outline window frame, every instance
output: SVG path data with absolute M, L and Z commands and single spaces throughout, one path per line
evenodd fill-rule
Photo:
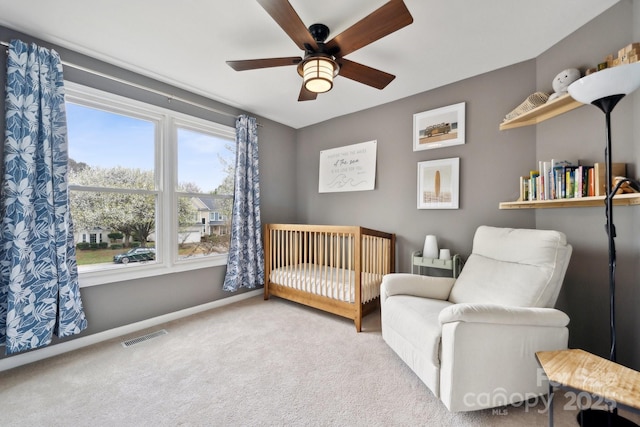
M 154 263 L 128 264 L 125 268 L 108 265 L 79 269 L 79 283 L 81 288 L 86 287 L 199 269 L 227 265 L 228 254 L 220 254 L 184 259 L 178 259 L 178 198 L 188 193 L 178 192 L 177 131 L 179 127 L 209 134 L 219 138 L 228 139 L 234 144 L 235 138 L 235 128 L 142 102 L 71 82 L 65 81 L 65 100 L 71 103 L 144 120 L 155 122 L 154 149 L 154 168 L 156 204 L 156 259 Z M 85 190 L 128 192 L 133 190 L 105 188 L 93 188 L 70 185 L 68 190 L 75 191 L 81 188 Z M 220 196 L 226 198 L 233 198 L 233 196 Z

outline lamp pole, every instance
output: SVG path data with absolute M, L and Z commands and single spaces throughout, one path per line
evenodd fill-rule
M 593 101 L 592 104 L 600 109 L 605 113 L 606 129 L 605 170 L 605 183 L 606 187 L 605 212 L 606 222 L 605 226 L 608 239 L 608 253 L 609 257 L 608 264 L 609 293 L 610 329 L 610 360 L 616 363 L 616 342 L 615 309 L 615 276 L 616 258 L 615 241 L 616 233 L 613 221 L 613 198 L 617 190 L 612 188 L 612 157 L 611 152 L 612 148 L 611 137 L 611 112 L 617 104 L 625 95 L 623 94 L 615 94 L 598 99 Z

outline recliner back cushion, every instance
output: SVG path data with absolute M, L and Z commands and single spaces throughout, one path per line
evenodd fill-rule
M 482 226 L 477 229 L 474 237 L 472 253 L 469 257 L 452 290 L 448 301 L 455 303 L 490 303 L 513 306 L 534 307 L 554 307 L 568 264 L 572 248 L 566 241 L 566 236 L 560 232 L 548 230 L 518 229 Z

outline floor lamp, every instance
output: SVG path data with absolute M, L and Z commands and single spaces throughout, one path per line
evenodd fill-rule
M 629 180 L 618 182 L 615 188 L 612 188 L 611 166 L 612 165 L 610 116 L 613 109 L 622 98 L 640 87 L 640 63 L 633 63 L 605 69 L 584 77 L 571 84 L 568 89 L 571 96 L 576 100 L 585 104 L 592 104 L 604 112 L 606 121 L 606 148 L 605 152 L 606 196 L 605 203 L 606 213 L 606 230 L 608 238 L 609 266 L 610 331 L 611 346 L 609 359 L 615 363 L 616 359 L 615 280 L 616 253 L 614 240 L 616 236 L 615 228 L 613 222 L 613 198 L 619 187 Z M 613 426 L 636 426 L 636 424 L 618 415 L 616 408 L 612 412 L 587 409 L 580 412 L 578 419 L 582 425 Z

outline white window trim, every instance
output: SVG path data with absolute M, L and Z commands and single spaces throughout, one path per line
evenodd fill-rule
M 185 128 L 235 140 L 235 130 L 231 127 L 187 115 L 74 83 L 65 81 L 66 100 L 78 104 L 155 122 L 156 126 L 154 163 L 156 172 L 156 189 L 158 207 L 156 211 L 156 261 L 152 263 L 141 263 L 113 266 L 99 266 L 79 269 L 79 287 L 86 287 L 199 269 L 227 265 L 227 254 L 185 259 L 178 259 L 177 206 L 178 197 L 183 194 L 176 192 L 177 174 L 177 127 Z M 164 203 L 167 199 L 172 203 Z

